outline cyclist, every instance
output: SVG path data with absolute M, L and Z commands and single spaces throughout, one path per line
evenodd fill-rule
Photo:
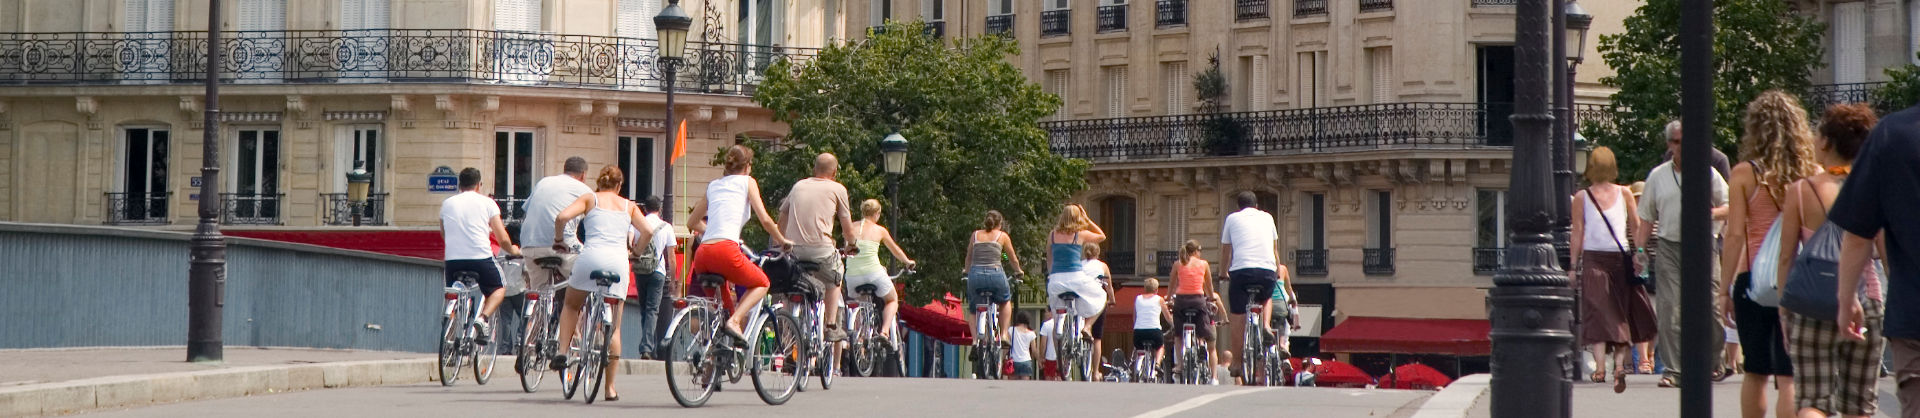
M 1194 311 L 1199 313 L 1191 322 L 1195 327 L 1195 337 L 1199 338 L 1209 348 L 1213 342 L 1211 311 L 1208 307 L 1209 303 L 1217 302 L 1213 281 L 1209 280 L 1210 263 L 1202 258 L 1200 244 L 1192 239 L 1183 244 L 1179 259 L 1173 265 L 1173 277 L 1171 285 L 1174 294 L 1173 309 L 1184 314 L 1173 316 L 1174 329 L 1180 329 L 1189 322 L 1183 312 Z
M 851 235 L 853 223 L 847 189 L 835 180 L 838 169 L 837 159 L 831 153 L 822 153 L 815 158 L 811 177 L 799 181 L 793 185 L 780 208 L 780 223 L 787 229 L 782 233 L 795 243 L 791 253 L 796 261 L 816 263 L 822 269 L 803 275 L 812 281 L 812 289 L 824 291 L 826 306 L 837 307 L 842 304 L 839 253 L 833 239 L 833 230 L 837 220 L 843 235 Z M 838 309 L 825 309 L 822 318 L 826 326 L 824 338 L 828 343 L 846 340 L 847 333 L 839 327 Z M 854 238 L 847 236 L 846 241 L 848 247 L 854 247 Z
M 879 331 L 881 341 L 890 344 L 899 304 L 897 295 L 893 290 L 894 286 L 879 258 L 879 247 L 883 244 L 890 250 L 894 259 L 902 261 L 909 270 L 917 264 L 902 251 L 888 229 L 877 223 L 882 210 L 881 204 L 877 200 L 869 199 L 861 203 L 862 220 L 855 223 L 849 235 L 855 242 L 858 251 L 846 261 L 847 287 L 852 288 L 870 284 L 876 287 L 875 295 L 884 299 L 885 305 L 882 311 L 882 325 Z
M 562 229 L 576 217 L 581 218 L 586 244 L 576 259 L 565 285 L 568 289 L 558 331 L 558 341 L 571 341 L 579 326 L 593 326 L 578 323 L 581 309 L 587 298 L 596 296 L 598 286 L 590 276 L 596 272 L 614 272 L 618 277 L 607 290 L 617 298 L 624 299 L 631 280 L 631 269 L 628 264 L 630 231 L 651 225 L 634 203 L 619 195 L 625 176 L 619 168 L 606 165 L 596 177 L 596 192 L 581 197 L 558 213 L 553 226 Z M 614 401 L 619 399 L 613 384 L 616 369 L 620 359 L 622 310 L 624 303 L 614 303 L 612 307 L 613 332 L 610 339 L 605 377 L 605 400 Z M 564 252 L 568 249 L 559 236 L 552 240 L 553 251 Z M 567 361 L 564 354 L 553 360 L 553 369 L 564 370 Z M 639 240 L 651 241 L 651 229 L 638 229 Z
M 1221 259 L 1228 264 L 1229 289 L 1227 294 L 1228 302 L 1227 306 L 1234 335 L 1245 335 L 1245 322 L 1243 318 L 1251 295 L 1270 295 L 1278 281 L 1278 259 L 1275 244 L 1279 237 L 1272 215 L 1257 208 L 1257 197 L 1252 191 L 1244 191 L 1235 196 L 1240 210 L 1225 217 L 1221 237 Z M 1262 336 L 1272 336 L 1272 331 L 1267 318 L 1257 318 L 1262 326 Z
M 1301 328 L 1297 316 L 1297 304 L 1298 298 L 1291 285 L 1290 271 L 1285 265 L 1279 265 L 1277 270 L 1278 284 L 1274 289 L 1265 311 L 1269 313 L 1269 322 L 1275 324 L 1276 341 L 1283 355 L 1290 355 L 1290 337 L 1292 332 Z
M 459 172 L 458 182 L 461 192 L 444 200 L 440 209 L 439 224 L 444 246 L 444 267 L 446 286 L 450 287 L 457 283 L 462 273 L 471 273 L 475 275 L 481 294 L 485 295 L 481 316 L 476 322 L 479 343 L 486 344 L 491 340 L 490 329 L 487 322 L 504 299 L 504 288 L 501 273 L 494 258 L 491 245 L 498 244 L 510 255 L 522 255 L 519 246 L 513 244 L 500 217 L 500 207 L 494 200 L 478 192 L 482 184 L 482 175 L 479 169 L 468 167 Z
M 1161 348 L 1164 344 L 1164 334 L 1161 327 L 1161 321 L 1164 317 L 1172 323 L 1166 300 L 1158 294 L 1159 288 L 1158 279 L 1148 277 L 1144 282 L 1144 293 L 1136 297 L 1134 304 L 1134 317 L 1133 332 L 1134 348 L 1141 350 L 1150 350 L 1153 354 L 1153 365 L 1162 361 Z
M 1009 280 L 1002 265 L 1003 256 L 1010 261 L 1017 275 L 1025 275 L 1009 235 L 1004 231 L 1005 221 L 1001 213 L 990 209 L 986 214 L 982 229 L 971 232 L 968 246 L 967 295 L 969 306 L 985 303 L 999 304 L 1000 311 L 998 329 L 1007 331 L 1013 319 L 1012 305 L 1008 303 L 1012 298 Z M 977 329 L 976 316 L 966 314 L 970 329 Z M 991 292 L 990 300 L 983 301 L 978 299 L 981 292 Z M 999 337 L 1002 342 L 1007 342 L 1011 335 L 1003 331 Z
M 525 248 L 526 258 L 533 260 L 551 256 L 558 256 L 563 260 L 558 272 L 529 265 L 527 285 L 529 289 L 545 289 L 549 284 L 564 283 L 575 259 L 575 254 L 556 252 L 545 244 L 558 238 L 571 250 L 580 248 L 581 243 L 576 234 L 577 220 L 562 227 L 555 227 L 555 220 L 559 212 L 593 190 L 585 183 L 588 167 L 585 159 L 575 156 L 565 160 L 562 174 L 544 178 L 536 182 L 524 206 L 525 211 L 519 237 L 522 243 L 531 243 L 531 247 Z
M 1035 369 L 1034 358 L 1034 343 L 1037 334 L 1031 329 L 1030 319 L 1024 312 L 1014 318 L 1013 326 L 1009 328 L 1010 356 L 1014 369 L 1011 380 L 1025 380 L 1033 378 Z
M 1083 323 L 1081 338 L 1088 339 L 1100 308 L 1104 307 L 1107 295 L 1097 279 L 1084 270 L 1083 254 L 1086 244 L 1103 242 L 1106 237 L 1101 228 L 1088 218 L 1083 207 L 1076 204 L 1067 204 L 1063 210 L 1056 226 L 1049 236 L 1050 250 L 1048 257 L 1051 268 L 1048 278 L 1048 296 L 1051 309 L 1063 309 L 1067 306 L 1058 296 L 1070 291 L 1079 295 L 1074 308 Z
M 722 330 L 739 345 L 747 341 L 741 332 L 746 316 L 768 293 L 769 279 L 749 258 L 740 234 L 749 217 L 757 218 L 774 243 L 790 248 L 793 243 L 783 235 L 779 226 L 767 212 L 757 180 L 751 177 L 753 150 L 740 145 L 734 145 L 727 150 L 723 161 L 725 176 L 709 182 L 705 199 L 698 201 L 692 211 L 689 230 L 703 239 L 696 250 L 693 265 L 695 277 L 701 274 L 718 274 L 733 284 L 748 288 L 741 296 Z
M 1108 265 L 1099 259 L 1102 253 L 1101 248 L 1098 244 L 1089 243 L 1084 245 L 1083 258 L 1083 270 L 1088 275 L 1098 280 L 1103 291 L 1108 295 L 1116 295 L 1111 283 L 1111 271 Z M 1101 353 L 1103 348 L 1102 344 L 1107 310 L 1116 304 L 1117 297 L 1109 297 L 1096 315 L 1089 331 L 1092 339 L 1093 353 Z M 1102 370 L 1092 370 L 1093 380 L 1101 380 L 1103 375 Z

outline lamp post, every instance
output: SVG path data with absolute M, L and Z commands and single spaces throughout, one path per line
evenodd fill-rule
M 1573 363 L 1571 324 L 1574 299 L 1566 273 L 1557 260 L 1553 234 L 1556 223 L 1556 201 L 1569 201 L 1568 195 L 1556 194 L 1553 182 L 1554 116 L 1548 108 L 1554 72 L 1552 22 L 1555 0 L 1521 0 L 1516 3 L 1515 93 L 1516 112 L 1511 117 L 1516 133 L 1510 177 L 1511 197 L 1507 215 L 1510 237 L 1502 270 L 1494 277 L 1488 298 L 1492 346 L 1491 412 L 1494 417 L 1568 417 Z
M 898 216 L 901 211 L 898 195 L 898 179 L 906 172 L 906 158 L 909 144 L 907 139 L 896 131 L 883 139 L 880 143 L 880 148 L 883 154 L 883 169 L 888 175 L 888 199 L 894 206 L 894 210 L 889 211 L 888 222 L 894 228 L 901 227 L 897 222 Z
M 1681 260 L 1710 260 L 1712 256 L 1712 222 L 1708 197 L 1712 191 L 1709 176 L 1715 175 L 1708 161 L 1715 138 L 1713 120 L 1716 105 L 1714 94 L 1714 12 L 1712 0 L 1681 0 L 1678 39 L 1680 46 L 1680 82 L 1683 141 L 1681 152 L 1674 157 L 1681 162 Z M 1708 373 L 1701 372 L 1711 368 L 1713 348 L 1721 344 L 1713 336 L 1713 327 L 1719 326 L 1713 318 L 1713 282 L 1710 263 L 1681 263 L 1681 277 L 1660 279 L 1680 281 L 1681 353 L 1678 360 L 1682 370 L 1692 370 L 1681 377 L 1681 416 L 1689 418 L 1705 418 L 1713 415 L 1712 388 Z
M 666 153 L 670 158 L 663 178 L 667 189 L 663 192 L 661 218 L 671 224 L 675 210 L 673 203 L 673 158 L 675 147 L 674 139 L 679 134 L 674 119 L 675 84 L 679 65 L 683 62 L 687 35 L 691 25 L 692 20 L 680 5 L 678 0 L 670 0 L 668 5 L 654 18 L 659 44 L 658 63 L 664 72 L 662 86 L 665 90 L 666 102 L 665 120 L 667 136 L 666 140 Z
M 217 193 L 220 181 L 218 161 L 219 127 L 218 121 L 219 103 L 218 89 L 221 63 L 225 62 L 220 56 L 221 36 L 217 23 L 221 21 L 221 2 L 213 1 L 209 3 L 206 63 L 201 176 L 203 180 L 197 207 L 199 219 L 191 241 L 188 301 L 189 321 L 187 356 L 190 362 L 223 362 L 222 318 L 226 247 L 219 229 L 218 218 L 221 203 Z
M 365 169 L 365 160 L 354 161 L 354 168 L 346 174 L 348 185 L 349 199 L 352 210 L 352 226 L 359 227 L 362 223 L 362 216 L 364 212 L 373 175 Z

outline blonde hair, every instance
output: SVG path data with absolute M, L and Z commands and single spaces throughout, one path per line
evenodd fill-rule
M 1156 292 L 1159 286 L 1158 280 L 1150 277 L 1145 279 L 1144 283 L 1144 287 L 1148 293 L 1152 293 Z
M 1599 146 L 1590 151 L 1586 170 L 1583 177 L 1591 184 L 1613 183 L 1618 177 L 1618 164 L 1614 153 L 1609 147 Z
M 1102 253 L 1098 244 L 1092 243 L 1083 244 L 1083 260 L 1094 260 L 1099 258 Z
M 1777 202 L 1783 198 L 1786 187 L 1791 183 L 1819 172 L 1820 168 L 1815 158 L 1814 135 L 1807 120 L 1807 114 L 1796 97 L 1780 90 L 1767 90 L 1748 105 L 1743 118 L 1743 132 L 1739 152 L 1741 160 L 1754 162 L 1757 183 Z
M 1084 208 L 1077 204 L 1066 204 L 1059 217 L 1056 227 L 1056 231 L 1069 232 L 1078 232 L 1088 229 L 1089 221 Z
M 882 209 L 881 203 L 875 199 L 867 199 L 861 203 L 860 207 L 863 218 L 871 220 L 876 219 Z

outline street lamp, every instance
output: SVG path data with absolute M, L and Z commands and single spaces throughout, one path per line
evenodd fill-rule
M 219 230 L 218 218 L 221 203 L 217 196 L 221 179 L 218 154 L 219 134 L 219 86 L 222 64 L 226 62 L 221 56 L 221 33 L 215 23 L 209 23 L 207 31 L 205 85 L 201 175 L 204 180 L 201 185 L 197 210 L 199 219 L 190 246 L 190 262 L 188 298 L 189 312 L 187 355 L 189 362 L 223 362 L 222 316 L 226 265 L 226 244 Z M 208 22 L 222 22 L 220 1 L 208 2 Z
M 898 195 L 898 179 L 906 172 L 906 160 L 909 143 L 907 139 L 896 131 L 885 137 L 880 143 L 880 149 L 883 155 L 883 167 L 888 176 L 888 195 L 890 201 L 894 206 L 894 210 L 889 211 L 889 224 L 896 228 L 900 227 L 897 222 L 898 216 L 901 211 Z
M 658 65 L 665 72 L 661 85 L 665 91 L 665 120 L 667 136 L 665 146 L 668 161 L 663 177 L 665 189 L 662 193 L 662 205 L 659 214 L 662 220 L 671 224 L 676 210 L 673 201 L 675 143 L 680 134 L 674 120 L 675 91 L 678 67 L 684 61 L 686 38 L 693 21 L 679 4 L 679 0 L 669 0 L 668 4 L 653 19 L 659 43 Z M 664 330 L 671 315 L 666 315 L 672 304 L 668 302 L 672 296 L 663 291 L 660 296 L 659 310 L 655 329 Z M 678 257 L 665 257 L 664 261 L 670 274 L 677 271 Z M 663 335 L 663 331 L 656 331 L 655 338 Z
M 365 160 L 354 161 L 354 168 L 346 174 L 348 185 L 349 199 L 352 210 L 352 225 L 356 227 L 361 226 L 362 216 L 365 210 L 373 175 L 365 169 Z
M 1586 49 L 1585 45 L 1588 33 L 1593 17 L 1576 2 L 1570 1 L 1564 5 L 1565 34 L 1565 42 L 1568 53 L 1567 58 L 1571 63 L 1576 65 L 1582 63 Z M 1569 67 L 1569 81 L 1573 80 L 1571 76 L 1572 67 Z
M 1574 172 L 1578 175 L 1585 175 L 1588 168 L 1592 145 L 1585 137 L 1577 133 L 1573 134 L 1573 160 L 1572 160 Z

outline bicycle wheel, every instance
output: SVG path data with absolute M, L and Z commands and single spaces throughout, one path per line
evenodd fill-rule
M 478 385 L 486 385 L 490 380 L 491 374 L 498 359 L 499 353 L 499 346 L 496 342 L 498 336 L 502 335 L 501 317 L 496 319 L 487 325 L 488 329 L 488 340 L 482 341 L 478 340 L 477 335 L 474 347 L 473 370 L 475 374 L 475 380 Z
M 563 399 L 572 400 L 581 387 L 579 371 L 580 365 L 585 362 L 585 346 L 589 340 L 586 330 L 577 333 L 572 339 L 566 342 L 565 354 L 570 362 L 566 367 L 555 371 L 562 377 L 562 389 Z
M 459 349 L 460 330 L 464 327 L 464 319 L 457 320 L 454 318 L 465 318 L 464 310 L 460 307 L 465 304 L 456 302 L 452 317 L 443 318 L 443 335 L 440 342 L 437 360 L 440 381 L 443 386 L 452 386 L 458 379 L 461 356 Z
M 610 323 L 602 322 L 596 322 L 588 328 L 596 329 L 589 345 L 590 349 L 587 356 L 592 361 L 583 361 L 586 377 L 583 384 L 589 385 L 585 399 L 587 404 L 592 404 L 599 396 L 605 386 L 607 377 L 606 370 L 610 360 L 609 353 L 611 341 L 612 327 Z M 595 315 L 595 320 L 604 321 L 599 315 Z
M 516 357 L 515 369 L 519 376 L 523 390 L 528 393 L 534 393 L 541 384 L 548 366 L 541 351 L 542 342 L 546 340 L 550 328 L 546 325 L 551 305 L 544 300 L 536 303 L 533 315 L 528 318 L 528 325 L 523 343 L 519 347 Z
M 788 314 L 776 313 L 761 318 L 759 326 L 750 328 L 756 330 L 748 337 L 753 339 L 748 365 L 752 380 L 759 397 L 769 405 L 781 405 L 788 401 L 798 389 L 799 382 L 805 380 L 803 345 L 799 343 L 802 333 L 798 320 Z
M 874 335 L 874 319 L 872 311 L 866 308 L 854 309 L 854 318 L 851 335 L 853 340 L 851 354 L 853 358 L 856 373 L 860 376 L 865 377 L 875 376 L 875 369 L 880 355 Z
M 583 305 L 583 315 L 578 339 L 579 343 L 578 355 L 570 366 L 571 384 L 576 386 L 575 392 L 585 389 L 583 397 L 587 402 L 591 403 L 598 392 L 589 382 L 592 378 L 590 369 L 595 362 L 597 349 L 594 345 L 598 340 L 601 327 L 594 325 L 599 323 L 598 307 L 592 301 Z
M 1285 360 L 1285 356 L 1279 354 L 1276 347 L 1269 347 L 1266 354 L 1266 369 L 1267 371 L 1266 386 L 1284 386 L 1290 373 L 1290 364 Z
M 1216 377 L 1214 374 L 1214 363 L 1211 358 L 1211 347 L 1203 344 L 1197 354 L 1197 358 L 1199 374 L 1199 379 L 1195 384 L 1206 385 L 1212 384 Z
M 837 366 L 840 361 L 838 343 L 825 343 L 824 338 L 817 335 L 808 341 L 816 345 L 814 349 L 814 361 L 818 363 L 818 372 L 822 390 L 830 390 L 835 376 L 839 371 Z
M 666 340 L 668 351 L 663 365 L 670 392 L 677 403 L 684 407 L 690 408 L 702 406 L 710 399 L 717 379 L 714 365 L 709 355 L 713 343 L 709 312 L 701 308 L 690 308 L 681 312 L 671 323 Z

